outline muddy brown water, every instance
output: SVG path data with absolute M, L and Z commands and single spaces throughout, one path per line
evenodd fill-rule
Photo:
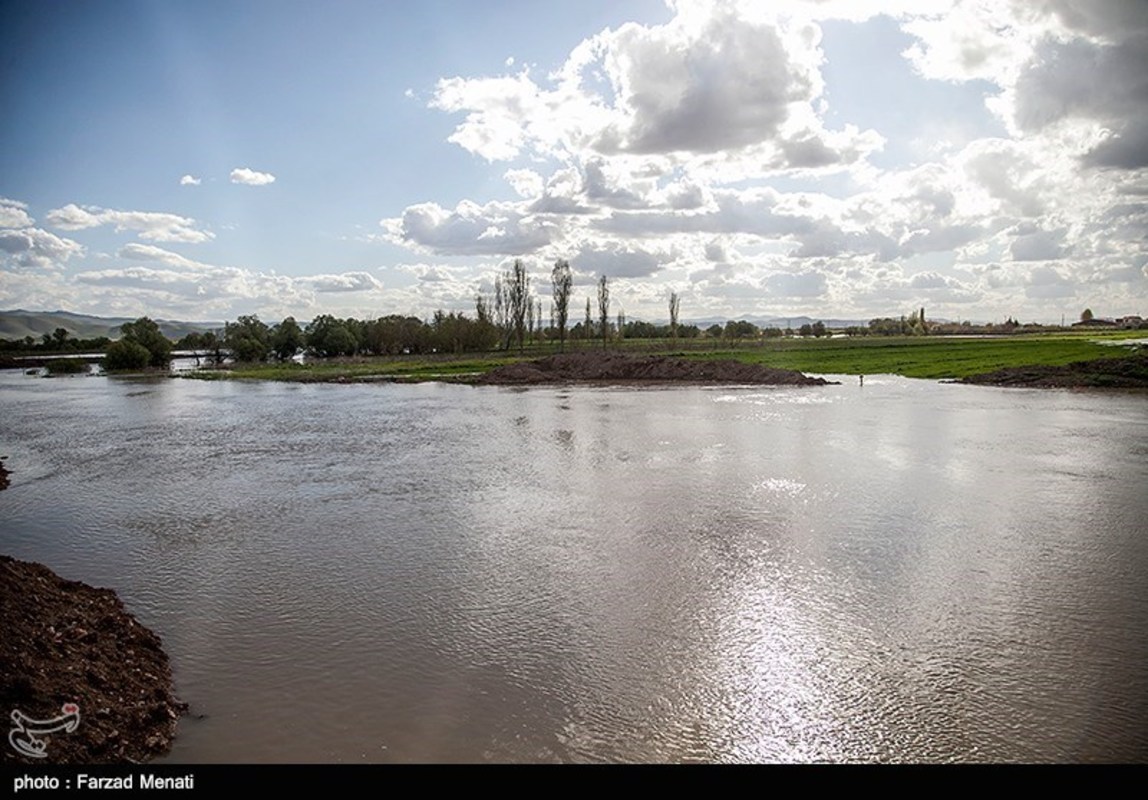
M 0 373 L 0 455 L 7 455 L 13 486 L 0 494 L 0 553 L 45 563 L 64 577 L 115 588 L 141 621 L 161 634 L 172 660 L 179 694 L 192 705 L 168 760 L 176 762 L 598 761 L 1147 761 L 1148 739 L 1148 403 L 1143 396 L 981 388 L 874 376 L 816 388 L 479 388 L 433 384 L 346 386 L 36 378 L 17 372 Z

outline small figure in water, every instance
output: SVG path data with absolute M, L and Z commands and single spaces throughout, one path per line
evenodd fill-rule
M 863 386 L 864 382 L 864 375 L 860 373 L 859 378 L 860 382 L 860 386 Z

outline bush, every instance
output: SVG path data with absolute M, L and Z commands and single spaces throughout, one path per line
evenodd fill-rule
M 89 364 L 81 359 L 68 358 L 64 359 L 56 359 L 48 360 L 45 365 L 46 372 L 49 376 L 86 373 L 90 371 Z
M 104 370 L 111 371 L 140 370 L 146 368 L 151 360 L 152 354 L 146 347 L 135 342 L 122 339 L 110 344 L 103 360 Z

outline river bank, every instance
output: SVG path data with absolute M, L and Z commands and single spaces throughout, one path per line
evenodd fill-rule
M 173 695 L 171 667 L 159 637 L 136 620 L 113 591 L 61 578 L 45 566 L 0 555 L 0 605 L 3 609 L 5 633 L 0 639 L 0 709 L 22 727 L 10 738 L 0 762 L 16 764 L 103 763 L 144 762 L 169 751 L 179 719 L 188 707 Z M 42 759 L 29 754 L 42 751 Z
M 808 374 L 859 375 L 891 374 L 914 378 L 954 380 L 1007 368 L 1034 366 L 1058 366 L 1080 361 L 1122 357 L 1121 348 L 1110 346 L 1136 335 L 1137 331 L 1107 335 L 1051 334 L 972 338 L 964 337 L 857 337 L 716 342 L 680 341 L 673 346 L 652 340 L 632 340 L 616 343 L 606 351 L 583 342 L 569 344 L 567 354 L 601 357 L 608 354 L 681 359 L 692 362 L 734 362 Z M 497 352 L 469 354 L 430 353 L 382 356 L 363 355 L 282 363 L 230 364 L 218 369 L 192 369 L 181 373 L 182 377 L 204 380 L 249 380 L 305 383 L 426 382 L 473 383 L 499 367 L 559 355 L 551 343 L 530 344 L 521 353 Z
M 1074 362 L 1066 365 L 1050 366 L 1037 365 L 1006 368 L 963 378 L 959 383 L 1025 388 L 1092 388 L 1115 389 L 1148 389 L 1148 353 L 1138 353 L 1130 356 Z
M 679 383 L 825 386 L 832 383 L 822 378 L 814 378 L 793 370 L 777 369 L 730 359 L 720 360 L 690 360 L 666 356 L 638 356 L 607 352 L 559 354 L 536 360 L 505 365 L 478 377 L 474 382 L 479 385 L 513 385 L 591 383 L 617 383 L 670 384 Z

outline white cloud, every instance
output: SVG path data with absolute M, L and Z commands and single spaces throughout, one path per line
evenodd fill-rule
M 0 263 L 8 267 L 16 266 L 29 268 L 58 269 L 69 259 L 83 254 L 84 248 L 76 242 L 37 228 L 29 227 L 20 229 L 0 229 Z
M 526 69 L 513 76 L 474 78 L 453 77 L 439 81 L 431 106 L 452 113 L 467 113 L 449 140 L 489 160 L 510 160 L 525 152 L 589 163 L 593 158 L 624 155 L 667 156 L 713 169 L 722 165 L 743 175 L 751 163 L 757 171 L 834 167 L 856 162 L 881 144 L 879 135 L 847 126 L 839 131 L 825 131 L 817 109 L 823 90 L 820 27 L 806 19 L 771 15 L 756 3 L 714 2 L 674 4 L 675 17 L 665 25 L 626 24 L 581 42 L 562 66 L 544 81 L 535 80 Z
M 188 174 L 184 174 L 181 178 L 179 182 L 181 186 L 186 186 L 188 185 L 197 186 L 201 184 L 201 179 Z
M 151 245 L 131 243 L 120 248 L 117 254 L 119 258 L 128 260 L 147 261 L 155 263 L 161 263 L 190 270 L 203 269 L 209 270 L 213 268 L 208 265 L 193 260 L 168 250 Z
M 24 228 L 32 226 L 35 221 L 26 213 L 27 205 L 21 202 L 0 197 L 0 228 Z
M 540 197 L 544 190 L 544 181 L 541 175 L 531 169 L 511 169 L 504 174 L 504 178 L 521 197 L 530 199 Z
M 380 221 L 392 242 L 419 250 L 444 255 L 519 255 L 531 253 L 550 243 L 554 236 L 555 224 L 542 215 L 529 214 L 519 203 L 492 202 L 482 206 L 465 200 L 452 211 L 431 202 L 408 207 L 401 218 Z
M 195 220 L 170 213 L 113 210 L 92 206 L 81 207 L 74 204 L 69 204 L 61 208 L 50 210 L 46 216 L 46 221 L 54 227 L 71 231 L 110 225 L 118 232 L 130 230 L 138 232 L 139 238 L 150 241 L 167 242 L 200 243 L 214 239 L 213 233 L 199 229 Z
M 296 279 L 297 283 L 318 292 L 369 292 L 380 291 L 384 288 L 382 283 L 372 276 L 363 272 L 348 272 L 339 274 L 312 275 Z
M 268 185 L 275 182 L 276 178 L 273 174 L 257 171 L 245 167 L 233 169 L 230 174 L 230 179 L 233 184 L 238 184 L 252 186 L 261 186 Z
M 1016 236 L 1010 247 L 1010 252 L 1014 261 L 1046 261 L 1059 259 L 1065 256 L 1064 248 L 1060 245 L 1064 235 L 1064 231 L 1031 230 L 1024 227 L 1024 232 Z
M 640 278 L 652 275 L 661 269 L 661 263 L 669 259 L 636 247 L 613 244 L 604 246 L 586 244 L 570 261 L 571 265 L 580 272 L 598 275 L 606 275 L 612 278 Z

